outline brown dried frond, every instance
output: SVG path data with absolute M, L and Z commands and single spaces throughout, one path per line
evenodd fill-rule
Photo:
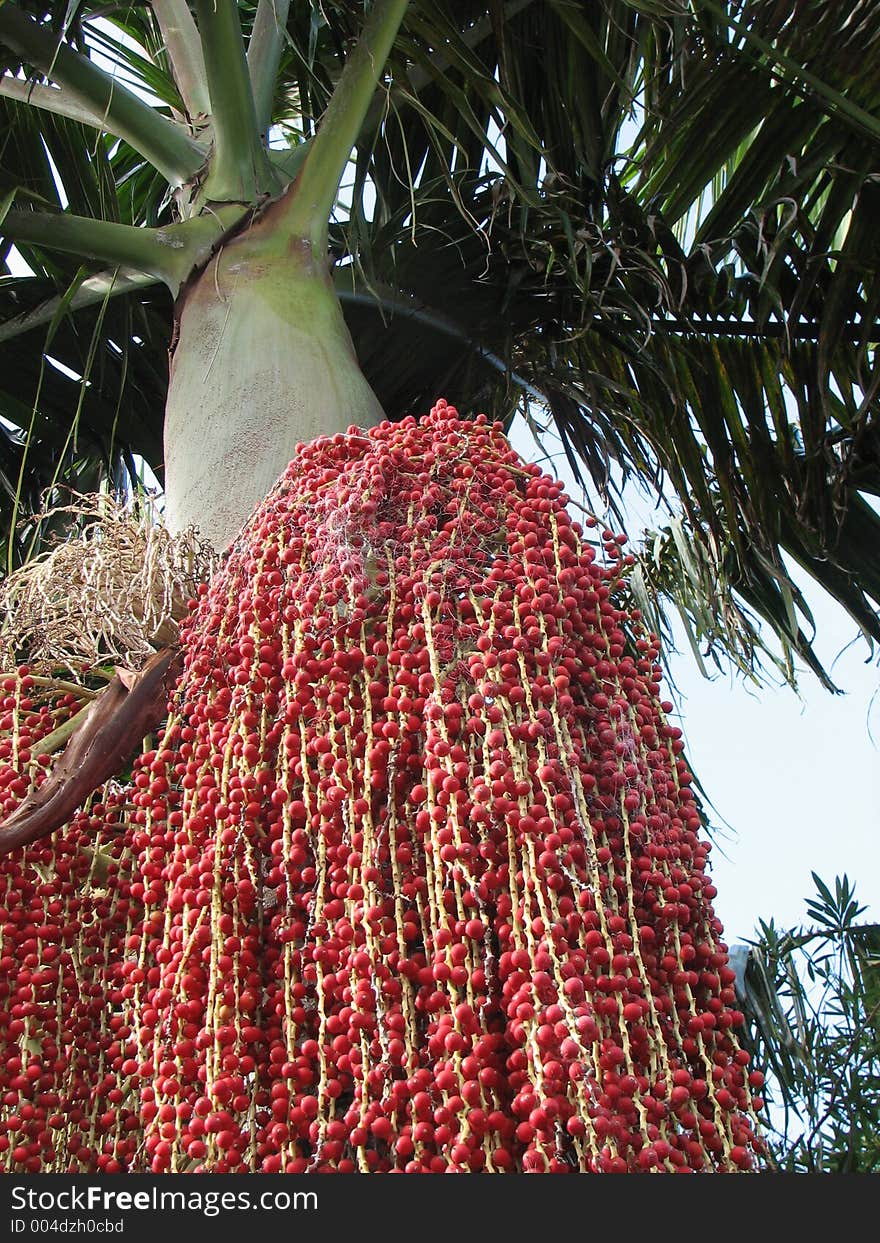
M 198 584 L 211 576 L 216 556 L 192 531 L 173 536 L 148 512 L 104 495 L 77 495 L 70 505 L 51 508 L 44 517 L 63 516 L 76 524 L 76 532 L 30 561 L 0 583 L 0 662 L 6 666 L 19 660 L 62 665 L 73 673 L 111 662 L 139 667 L 158 649 L 176 643 L 179 623 Z

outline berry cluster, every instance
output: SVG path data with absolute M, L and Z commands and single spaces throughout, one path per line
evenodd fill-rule
M 126 949 L 140 943 L 143 932 L 143 906 L 131 900 L 129 867 L 133 859 L 123 822 L 128 801 L 122 787 L 106 788 L 57 835 L 0 860 L 0 1167 L 24 1172 L 122 1170 L 134 1157 L 138 1142 L 137 1101 L 125 1076 L 112 1068 L 122 1040 L 131 1036 L 114 1004 L 114 980 Z M 55 689 L 55 679 L 36 676 L 25 665 L 3 682 L 0 724 L 0 809 L 5 818 L 46 775 L 53 757 L 41 750 L 83 705 L 79 695 Z
M 562 487 L 516 457 L 496 424 L 463 421 L 441 400 L 427 418 L 319 439 L 299 452 L 200 597 L 182 632 L 186 661 L 163 736 L 140 760 L 118 808 L 93 807 L 41 851 L 34 846 L 5 865 L 12 885 L 29 875 L 28 906 L 8 893 L 3 948 L 13 983 L 51 973 L 61 1018 L 6 1022 L 5 1105 L 37 1111 L 26 1042 L 65 1040 L 85 1056 L 79 1129 L 53 1138 L 5 1125 L 10 1166 L 170 1171 L 591 1172 L 749 1169 L 755 1154 L 752 1090 L 761 1084 L 736 1041 L 735 995 L 681 740 L 659 698 L 657 645 L 626 602 L 623 540 L 598 529 L 594 544 L 568 515 Z M 20 910 L 40 911 L 65 859 L 79 860 L 99 829 L 117 883 L 99 919 L 91 896 L 61 901 L 66 922 L 52 974 L 38 929 L 20 946 Z M 73 983 L 77 960 L 88 953 L 94 1001 Z

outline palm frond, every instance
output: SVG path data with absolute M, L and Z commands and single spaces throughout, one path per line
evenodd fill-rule
M 423 408 L 440 392 L 509 420 L 517 410 L 550 418 L 585 485 L 622 516 L 621 491 L 635 478 L 656 491 L 668 512 L 643 559 L 641 585 L 660 628 L 666 607 L 685 616 L 700 659 L 728 656 L 749 675 L 764 661 L 789 678 L 800 660 L 831 684 L 813 651 L 811 617 L 789 567 L 800 566 L 845 607 L 869 640 L 880 639 L 880 584 L 872 550 L 877 545 L 880 444 L 877 426 L 878 244 L 876 228 L 880 117 L 880 0 L 842 6 L 830 0 L 549 0 L 440 0 L 413 0 L 352 160 L 352 179 L 330 230 L 336 278 L 364 370 L 391 418 Z M 66 119 L 0 98 L 7 133 L 0 158 L 0 187 L 61 207 L 60 184 L 71 211 L 155 227 L 177 210 L 162 179 L 130 149 Z M 79 421 L 104 445 L 108 434 L 158 467 L 167 302 L 144 292 L 113 299 L 101 322 L 101 377 L 92 376 Z M 363 4 L 351 0 L 289 6 L 271 117 L 295 144 L 312 135 L 363 25 Z M 36 5 L 77 48 L 96 36 L 172 117 L 206 142 L 211 135 L 188 118 L 149 5 L 96 6 Z M 32 246 L 23 250 L 36 284 L 2 286 L 0 314 L 16 315 L 70 289 L 77 267 Z M 21 429 L 24 387 L 46 372 L 35 328 L 28 363 L 16 344 L 0 345 L 7 383 L 2 414 Z M 53 339 L 51 355 L 80 376 L 97 312 L 72 302 Z M 39 403 L 46 441 L 66 442 L 70 401 L 58 372 L 44 380 Z M 239 5 L 245 39 L 253 28 L 257 4 Z M 124 396 L 120 384 L 114 345 L 126 354 Z

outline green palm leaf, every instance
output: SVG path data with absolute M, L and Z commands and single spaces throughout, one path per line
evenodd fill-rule
M 464 3 L 412 1 L 353 155 L 351 182 L 330 229 L 335 278 L 363 369 L 391 418 L 419 409 L 440 392 L 508 420 L 518 411 L 550 419 L 594 499 L 621 506 L 618 490 L 633 478 L 663 491 L 669 523 L 647 547 L 637 586 L 659 628 L 667 607 L 687 617 L 695 647 L 753 672 L 763 659 L 789 677 L 799 659 L 828 681 L 813 651 L 811 618 L 788 567 L 800 565 L 844 606 L 871 641 L 880 638 L 880 586 L 873 553 L 878 537 L 877 329 L 876 180 L 880 126 L 880 2 L 741 0 Z M 16 191 L 16 201 L 152 228 L 189 209 L 134 149 L 72 120 L 1 98 L 6 137 L 0 150 L 0 194 Z M 161 471 L 161 421 L 170 303 L 162 291 L 118 287 L 100 317 L 100 342 L 79 416 L 76 451 L 118 475 L 120 454 L 140 455 Z M 42 363 L 45 326 L 79 272 L 79 264 L 24 243 L 18 248 L 35 276 L 0 283 L 2 409 L 13 467 L 40 375 L 40 450 L 27 454 L 25 498 L 39 494 L 40 460 L 69 441 L 72 381 Z M 311 135 L 364 23 L 361 3 L 291 5 L 279 43 L 271 119 L 294 146 Z M 155 17 L 149 5 L 95 6 L 35 5 L 76 48 L 102 45 L 187 136 L 207 146 L 212 137 L 204 118 L 189 116 Z M 81 376 L 103 304 L 73 297 L 48 352 Z M 239 4 L 245 40 L 254 26 L 257 5 Z M 72 447 L 58 478 L 76 469 Z

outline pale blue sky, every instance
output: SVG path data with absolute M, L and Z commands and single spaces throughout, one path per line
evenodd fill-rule
M 833 697 L 807 672 L 800 679 L 800 699 L 788 688 L 764 688 L 750 692 L 739 682 L 724 678 L 711 683 L 702 678 L 688 653 L 672 658 L 674 676 L 682 692 L 677 703 L 691 761 L 709 797 L 731 826 L 711 854 L 718 892 L 716 906 L 730 941 L 749 937 L 758 918 L 774 917 L 778 924 L 792 924 L 805 919 L 804 899 L 815 892 L 810 873 L 815 870 L 828 884 L 845 872 L 856 885 L 857 898 L 870 907 L 865 918 L 880 919 L 880 749 L 880 678 L 876 662 L 866 664 L 867 646 L 861 638 L 837 659 L 832 675 L 845 694 Z M 820 634 L 819 650 L 829 664 L 853 637 L 855 625 L 818 590 L 809 596 Z

